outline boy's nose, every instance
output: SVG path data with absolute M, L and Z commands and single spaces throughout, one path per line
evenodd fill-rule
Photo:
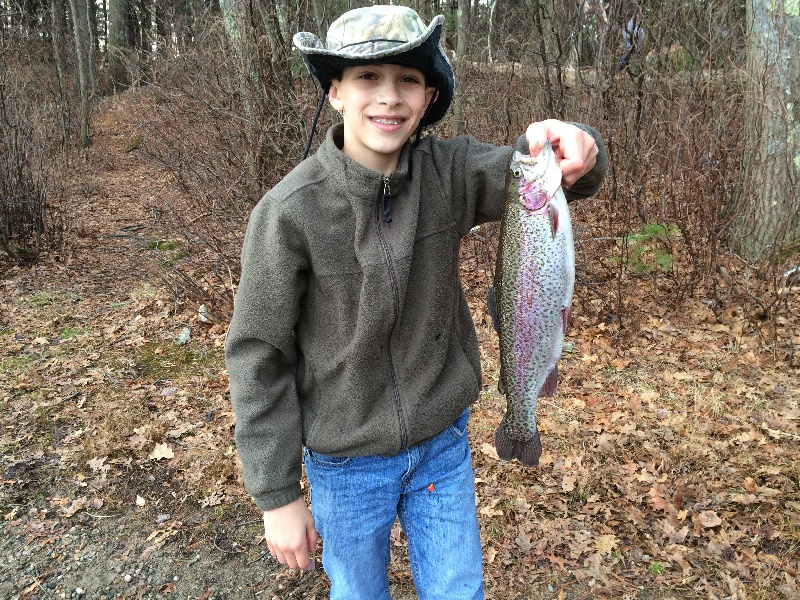
M 392 106 L 401 102 L 401 96 L 398 87 L 393 83 L 386 82 L 380 89 L 377 97 L 378 103 L 385 104 Z

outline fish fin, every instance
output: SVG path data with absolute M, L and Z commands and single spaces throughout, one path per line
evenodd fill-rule
M 557 365 L 554 365 L 550 372 L 548 374 L 544 382 L 540 391 L 539 396 L 552 397 L 555 395 L 558 381 L 558 372 Z
M 568 306 L 562 308 L 562 319 L 563 331 L 565 336 L 569 328 L 571 317 L 571 308 Z
M 550 202 L 548 209 L 549 220 L 550 222 L 552 234 L 553 239 L 555 239 L 558 229 L 559 225 L 559 212 L 557 208 Z
M 516 458 L 525 466 L 534 467 L 538 466 L 542 448 L 538 429 L 534 431 L 534 435 L 531 440 L 523 441 L 514 439 L 509 436 L 501 423 L 495 435 L 495 446 L 499 457 L 503 460 L 509 460 Z
M 495 331 L 499 333 L 499 326 L 497 316 L 496 289 L 494 285 L 489 287 L 487 298 L 487 305 L 488 311 L 491 317 L 493 326 Z

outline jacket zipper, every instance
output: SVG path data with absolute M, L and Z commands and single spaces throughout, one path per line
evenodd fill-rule
M 392 259 L 388 244 L 384 236 L 383 223 L 391 223 L 391 201 L 389 181 L 388 176 L 383 176 L 382 183 L 381 203 L 377 206 L 376 225 L 378 237 L 384 254 L 394 302 L 394 323 L 396 324 L 399 317 L 399 291 Z M 392 358 L 391 347 L 387 341 L 387 352 L 390 369 L 392 391 L 396 409 L 398 414 L 400 427 L 400 443 L 402 449 L 406 448 L 408 443 L 408 436 L 404 414 L 402 407 L 399 388 Z
M 388 176 L 383 176 L 382 181 L 383 185 L 382 198 L 383 218 L 385 223 L 391 223 L 392 219 L 391 212 L 391 193 Z

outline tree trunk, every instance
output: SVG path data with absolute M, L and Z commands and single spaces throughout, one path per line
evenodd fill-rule
M 255 3 L 270 46 L 272 67 L 280 76 L 282 81 L 291 79 L 289 56 L 287 54 L 287 47 L 282 33 L 278 16 L 281 8 L 276 4 L 269 4 L 259 0 Z
M 78 74 L 80 94 L 79 125 L 79 136 L 81 147 L 88 148 L 90 141 L 90 116 L 91 104 L 94 93 L 92 70 L 93 55 L 89 27 L 87 0 L 70 0 L 70 6 L 73 19 L 73 28 L 76 45 L 76 57 L 78 65 Z
M 117 93 L 126 90 L 130 83 L 126 62 L 131 52 L 128 33 L 129 29 L 129 0 L 109 0 L 109 33 L 107 49 L 109 76 L 113 92 Z
M 464 118 L 466 99 L 465 73 L 467 66 L 466 56 L 469 39 L 470 7 L 468 0 L 462 0 L 458 3 L 457 22 L 457 44 L 455 62 L 455 76 L 456 84 L 454 92 L 452 130 L 453 135 L 460 135 L 464 132 L 465 126 Z
M 487 40 L 487 61 L 489 64 L 493 63 L 493 55 L 492 46 L 493 38 L 494 16 L 495 11 L 498 0 L 492 0 L 490 6 L 488 27 Z
M 151 75 L 152 41 L 152 31 L 153 7 L 152 3 L 147 0 L 140 0 L 139 7 L 141 18 L 140 36 L 137 40 L 136 47 L 138 54 L 138 62 L 141 73 L 141 77 L 148 83 L 151 79 Z
M 745 107 L 745 151 L 742 158 L 742 183 L 734 203 L 737 214 L 732 233 L 732 246 L 746 261 L 761 262 L 774 257 L 785 243 L 795 240 L 800 236 L 800 199 L 800 103 L 797 95 L 800 90 L 800 19 L 797 2 L 774 2 L 770 0 L 747 0 L 747 15 L 749 39 L 747 70 L 748 92 Z
M 326 26 L 325 3 L 324 0 L 313 0 L 311 1 L 315 23 L 317 27 L 318 34 L 322 39 L 327 31 Z
M 51 0 L 50 8 L 52 32 L 53 55 L 59 84 L 59 99 L 61 123 L 61 142 L 62 146 L 66 145 L 69 132 L 69 116 L 70 112 L 65 73 L 65 60 L 63 52 L 65 47 L 66 34 L 67 28 L 66 24 L 65 7 L 63 0 Z

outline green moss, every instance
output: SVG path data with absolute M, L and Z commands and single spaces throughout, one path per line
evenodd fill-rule
M 648 572 L 655 575 L 660 575 L 664 573 L 664 566 L 661 562 L 654 561 L 649 564 L 647 568 Z
M 137 134 L 132 138 L 126 147 L 124 151 L 127 153 L 132 152 L 139 149 L 141 145 L 142 141 L 142 136 Z
M 89 331 L 89 329 L 84 327 L 78 327 L 76 328 L 66 328 L 62 330 L 58 333 L 58 338 L 62 340 L 66 340 L 71 339 Z
M 174 268 L 178 264 L 180 260 L 186 257 L 186 252 L 177 252 L 175 256 L 163 262 L 163 266 L 168 269 Z
M 0 368 L 6 373 L 12 375 L 19 374 L 22 372 L 27 372 L 28 366 L 34 361 L 34 357 L 26 355 L 22 355 L 20 356 L 12 356 L 0 357 Z
M 136 349 L 134 360 L 136 366 L 143 376 L 156 380 L 174 380 L 198 375 L 202 373 L 208 368 L 218 364 L 222 360 L 220 349 L 195 348 L 189 344 L 179 345 L 169 343 L 149 342 Z
M 180 247 L 180 243 L 175 241 L 161 240 L 153 240 L 148 245 L 148 249 L 163 251 L 169 251 L 174 250 Z
M 38 292 L 31 297 L 31 304 L 37 307 L 42 307 L 49 306 L 53 304 L 57 301 L 57 296 L 55 293 L 47 291 Z
M 74 303 L 78 302 L 81 298 L 78 294 L 67 292 L 55 292 L 46 290 L 42 290 L 34 294 L 30 299 L 31 305 L 40 308 L 51 306 L 58 303 L 65 302 L 70 302 Z
M 672 224 L 649 223 L 644 225 L 635 233 L 626 234 L 622 239 L 622 243 L 627 246 L 629 267 L 633 273 L 646 275 L 656 272 L 671 272 L 674 262 L 674 257 L 671 246 L 671 241 L 679 235 L 680 231 L 676 225 Z

